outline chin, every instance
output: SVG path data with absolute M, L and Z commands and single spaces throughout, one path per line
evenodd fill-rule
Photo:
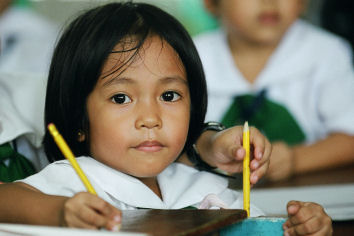
M 154 171 L 156 170 L 153 170 L 149 169 L 151 170 L 141 171 L 141 172 L 136 174 L 135 176 L 141 178 L 146 178 L 155 177 L 161 173 L 164 169 L 158 170 Z
M 155 177 L 161 173 L 161 172 L 167 168 L 168 167 L 160 168 L 150 168 L 147 166 L 146 166 L 142 168 L 129 171 L 128 171 L 125 173 L 135 177 L 140 178 L 148 178 Z

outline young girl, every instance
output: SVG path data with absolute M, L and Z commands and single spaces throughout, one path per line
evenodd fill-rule
M 45 113 L 46 124 L 54 122 L 77 156 L 82 156 L 77 159 L 99 196 L 88 194 L 69 163 L 64 159 L 47 131 L 44 141 L 46 153 L 51 160 L 57 160 L 39 173 L 19 182 L 0 186 L 0 221 L 91 228 L 105 227 L 111 230 L 117 230 L 121 220 L 121 213 L 118 209 L 154 208 L 161 209 L 178 209 L 191 206 L 197 207 L 210 204 L 221 207 L 242 208 L 242 198 L 240 194 L 227 188 L 227 179 L 174 162 L 194 143 L 202 128 L 206 107 L 206 89 L 203 71 L 198 55 L 190 37 L 179 23 L 171 16 L 155 7 L 146 4 L 120 3 L 113 3 L 87 11 L 75 20 L 63 34 L 54 53 L 48 82 Z M 262 160 L 258 160 L 259 166 L 268 165 L 270 149 L 268 142 L 256 129 L 251 130 L 251 141 L 255 149 L 260 149 L 263 154 Z M 320 220 L 329 218 L 323 211 L 308 211 L 313 204 L 298 207 L 290 212 L 295 218 L 298 211 L 306 215 L 306 222 L 314 217 Z M 257 208 L 251 207 L 252 216 L 262 214 Z M 241 127 L 235 127 L 240 139 L 242 134 Z

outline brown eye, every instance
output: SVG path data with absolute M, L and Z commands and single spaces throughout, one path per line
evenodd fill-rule
M 164 101 L 171 102 L 178 101 L 176 100 L 180 99 L 181 96 L 176 92 L 172 91 L 167 91 L 169 92 L 165 92 L 161 95 L 161 99 Z
M 126 103 L 131 102 L 131 100 L 127 95 L 123 94 L 117 94 L 115 95 L 111 98 L 112 102 L 113 102 L 117 104 L 122 104 Z

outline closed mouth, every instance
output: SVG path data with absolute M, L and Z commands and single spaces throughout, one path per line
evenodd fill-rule
M 277 24 L 280 20 L 280 15 L 278 13 L 272 12 L 267 12 L 269 13 L 264 13 L 260 14 L 258 18 L 260 23 L 267 25 L 272 25 Z
M 134 148 L 140 151 L 147 152 L 155 152 L 159 151 L 164 147 L 160 142 L 156 141 L 144 141 Z

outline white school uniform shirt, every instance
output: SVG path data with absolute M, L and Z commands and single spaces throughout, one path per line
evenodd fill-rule
M 306 136 L 305 142 L 310 143 L 325 137 L 332 132 L 340 132 L 354 135 L 354 76 L 350 46 L 342 39 L 317 27 L 311 25 L 302 20 L 298 20 L 291 26 L 279 45 L 254 83 L 250 84 L 235 66 L 234 61 L 227 43 L 226 35 L 223 29 L 219 29 L 199 35 L 194 40 L 202 61 L 206 76 L 208 91 L 208 109 L 206 120 L 220 121 L 230 106 L 235 96 L 247 94 L 256 94 L 263 89 L 267 89 L 267 99 L 277 103 L 286 108 L 296 121 Z
M 36 11 L 29 7 L 17 6 L 12 6 L 0 15 L 0 45 L 1 49 L 0 60 L 0 71 L 13 72 L 21 71 L 35 73 L 46 73 L 50 64 L 52 53 L 56 39 L 58 35 L 59 29 L 58 25 L 35 12 Z
M 99 196 L 119 209 L 125 210 L 141 208 L 164 209 L 179 209 L 191 206 L 198 207 L 204 198 L 211 194 L 217 195 L 221 201 L 223 201 L 228 208 L 239 209 L 243 209 L 243 194 L 227 188 L 229 182 L 225 178 L 206 172 L 197 170 L 180 163 L 173 163 L 157 176 L 158 183 L 162 194 L 162 200 L 150 189 L 138 179 L 134 177 L 118 171 L 90 157 L 78 157 L 77 161 L 93 186 Z M 67 160 L 60 160 L 49 165 L 40 172 L 25 179 L 20 181 L 30 185 L 47 194 L 66 196 L 70 197 L 79 192 L 86 191 L 84 186 L 70 164 Z M 251 216 L 258 216 L 264 213 L 255 206 L 251 205 Z
M 30 160 L 36 169 L 38 171 L 48 164 L 41 144 L 44 133 L 44 105 L 48 71 L 52 53 L 58 33 L 58 26 L 35 13 L 31 8 L 13 6 L 7 9 L 0 17 L 0 123 L 0 144 L 6 143 L 15 140 L 17 144 L 17 151 Z
M 41 170 L 45 165 L 49 164 L 43 150 L 42 141 L 44 134 L 44 108 L 47 79 L 45 75 L 32 73 L 25 73 L 19 72 L 9 73 L 0 73 L 0 144 L 6 143 L 16 139 L 18 151 L 31 161 L 37 171 Z

